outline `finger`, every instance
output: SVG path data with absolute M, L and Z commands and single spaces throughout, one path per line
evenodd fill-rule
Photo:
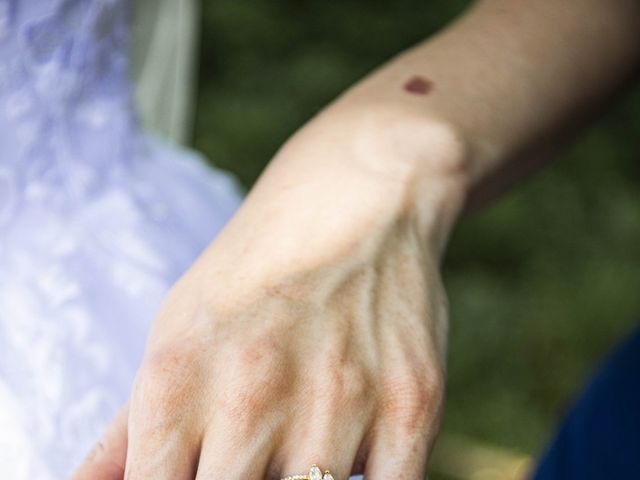
M 275 430 L 257 422 L 249 423 L 233 417 L 224 418 L 218 417 L 210 424 L 204 437 L 195 480 L 210 480 L 222 478 L 229 479 L 267 478 L 267 468 L 272 456 L 275 434 Z
M 101 439 L 91 451 L 80 466 L 71 477 L 72 480 L 122 480 L 124 475 L 127 446 L 127 431 L 128 405 L 124 405 L 118 413 L 103 435 Z
M 160 409 L 155 414 L 151 412 L 132 412 L 132 418 L 135 414 L 135 420 L 130 420 L 129 431 L 129 438 L 125 471 L 125 479 L 130 480 L 192 480 L 195 475 L 197 460 L 199 452 L 199 442 L 197 432 L 190 424 L 181 422 L 171 415 L 167 415 L 166 410 Z
M 363 446 L 363 435 L 366 425 L 357 415 L 335 415 L 327 418 L 323 423 L 310 419 L 300 425 L 288 435 L 289 441 L 283 456 L 284 460 L 280 469 L 280 477 L 303 474 L 309 474 L 311 465 L 317 465 L 323 474 L 327 470 L 331 471 L 331 476 L 337 480 L 347 479 L 351 473 L 358 473 L 358 459 Z
M 393 398 L 388 400 L 380 411 L 380 415 L 371 433 L 371 444 L 365 469 L 365 479 L 370 480 L 393 478 L 410 479 L 414 480 L 425 478 L 427 461 L 439 428 L 443 401 L 439 392 L 427 389 L 417 389 L 408 394 L 397 391 Z
M 126 480 L 192 480 L 195 474 L 201 439 L 201 430 L 194 414 L 194 396 L 189 387 L 190 376 L 186 375 L 166 375 L 169 367 L 161 361 L 144 367 L 135 384 L 131 396 L 128 429 L 128 443 L 125 473 Z

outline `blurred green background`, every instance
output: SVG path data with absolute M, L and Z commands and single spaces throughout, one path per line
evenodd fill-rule
M 453 236 L 444 269 L 452 310 L 448 405 L 443 431 L 537 455 L 579 388 L 606 352 L 634 326 L 640 309 L 640 250 L 637 243 L 640 238 L 640 88 L 611 104 L 611 109 L 559 155 L 558 162 L 479 214 L 462 221 Z M 337 2 L 315 1 L 218 0 L 204 2 L 198 107 L 194 144 L 218 165 L 233 172 L 249 188 L 277 148 L 295 130 L 344 89 L 390 57 L 444 26 L 470 2 L 458 0 L 397 0 L 393 2 L 344 0 Z

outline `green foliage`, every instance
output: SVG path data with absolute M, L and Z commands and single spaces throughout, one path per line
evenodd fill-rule
M 450 392 L 446 428 L 533 452 L 537 451 L 581 385 L 606 353 L 636 322 L 640 307 L 637 289 L 640 284 L 640 248 L 640 193 L 636 187 L 640 180 L 638 130 L 640 118 L 640 88 L 636 90 L 580 137 L 574 145 L 560 156 L 558 163 L 480 214 L 462 221 L 454 236 L 445 266 L 446 279 L 452 307 L 452 340 L 450 360 Z
M 637 243 L 640 236 L 640 142 L 640 90 L 636 89 L 560 156 L 559 162 L 480 214 L 462 221 L 455 233 L 445 265 L 445 278 L 452 306 L 449 401 L 444 429 L 531 452 L 538 451 L 565 407 L 607 350 L 634 325 L 634 314 L 640 313 L 640 250 Z M 232 171 L 249 187 L 278 147 L 291 133 L 350 84 L 394 54 L 433 33 L 460 12 L 467 1 L 422 2 L 415 0 L 383 1 L 266 1 L 217 0 L 204 3 L 199 103 L 195 143 L 217 165 Z
M 402 0 L 391 3 L 378 1 L 259 1 L 218 0 L 205 2 L 203 14 L 200 88 L 195 143 L 218 165 L 236 173 L 245 185 L 252 184 L 268 160 L 288 136 L 336 96 L 366 73 L 403 49 L 426 37 L 460 10 L 465 2 L 448 0 L 435 10 L 424 2 Z

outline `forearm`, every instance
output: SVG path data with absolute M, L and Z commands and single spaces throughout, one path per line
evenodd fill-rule
M 634 0 L 616 0 L 604 2 L 597 0 L 485 0 L 479 2 L 465 15 L 441 33 L 397 57 L 351 90 L 335 104 L 340 108 L 356 108 L 369 104 L 393 105 L 416 114 L 437 119 L 450 125 L 466 143 L 469 186 L 476 189 L 507 168 L 528 171 L 531 160 L 545 160 L 539 156 L 559 143 L 629 79 L 637 68 L 640 55 L 640 3 Z M 405 87 L 415 78 L 427 81 L 426 92 L 409 93 Z
M 240 211 L 218 241 L 227 255 L 234 250 L 258 272 L 263 265 L 267 278 L 281 264 L 301 266 L 306 262 L 322 263 L 330 256 L 351 255 L 355 244 L 369 241 L 403 222 L 413 225 L 415 232 L 437 257 L 443 250 L 449 232 L 470 193 L 510 165 L 526 171 L 528 159 L 558 140 L 558 132 L 565 132 L 630 77 L 638 56 L 637 30 L 640 25 L 640 5 L 634 0 L 568 0 L 560 3 L 554 0 L 515 1 L 485 0 L 441 34 L 397 57 L 346 92 L 290 139 L 272 161 Z

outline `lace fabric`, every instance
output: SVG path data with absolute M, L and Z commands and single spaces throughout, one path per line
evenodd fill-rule
M 168 288 L 213 238 L 236 209 L 242 198 L 234 180 L 227 174 L 207 167 L 195 153 L 171 146 L 141 130 L 134 110 L 128 68 L 129 6 L 125 0 L 0 0 L 0 235 L 0 478 L 45 480 L 65 478 L 84 455 L 125 400 L 143 350 L 148 325 Z
M 133 156 L 138 134 L 127 77 L 127 5 L 118 0 L 93 1 L 85 0 L 31 1 L 1 0 L 0 26 L 0 135 L 6 148 L 0 164 L 4 196 L 21 193 L 29 200 L 61 204 L 61 195 L 79 199 L 91 193 L 107 178 L 120 173 Z M 2 204 L 15 206 L 16 202 L 9 199 Z M 4 211 L 0 216 L 7 220 L 8 212 Z

